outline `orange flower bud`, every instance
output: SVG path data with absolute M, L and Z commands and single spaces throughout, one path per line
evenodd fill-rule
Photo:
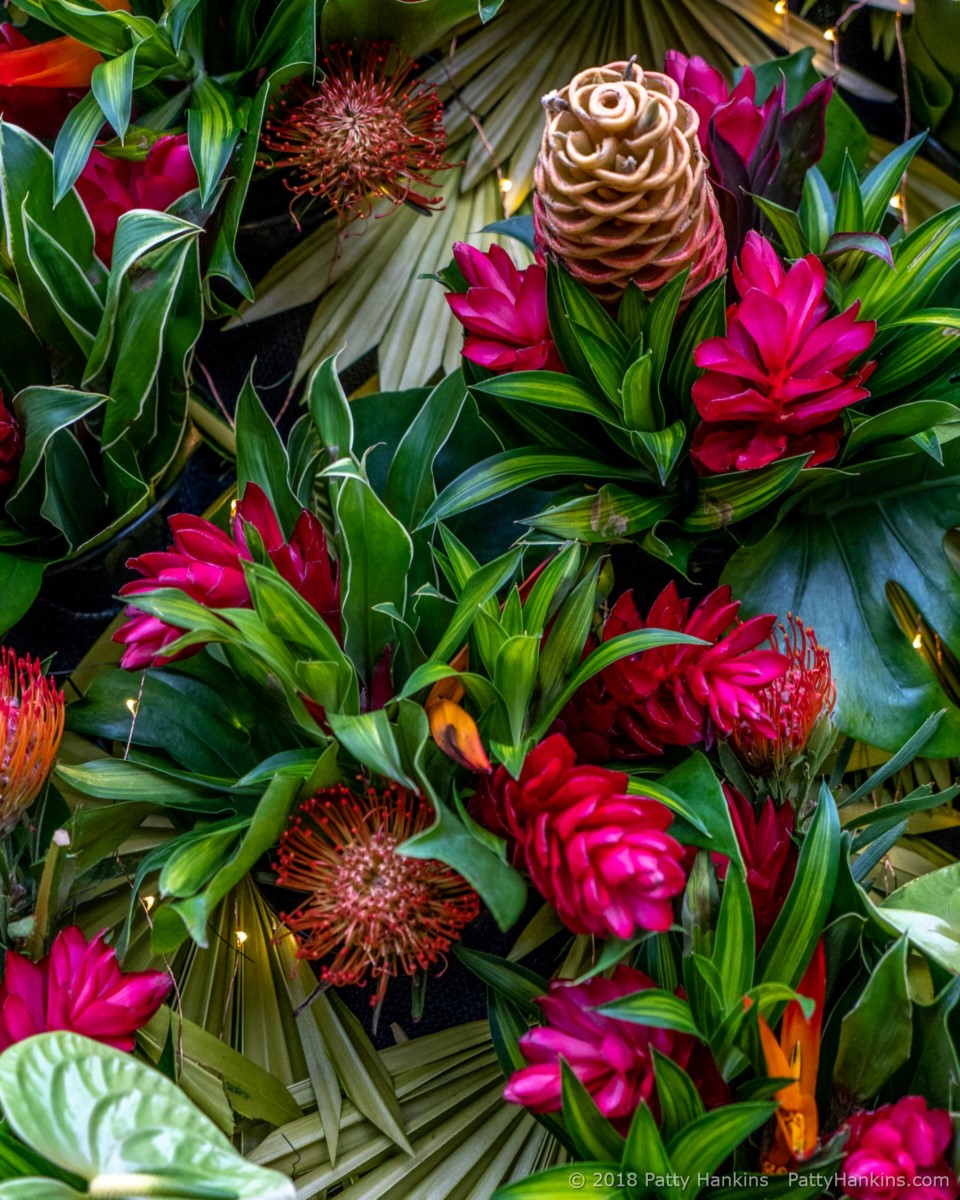
M 43 676 L 39 661 L 19 657 L 11 650 L 0 648 L 0 835 L 7 833 L 39 793 L 50 771 L 62 736 L 64 724 L 64 697 L 51 680 Z
M 432 736 L 442 751 L 455 761 L 475 772 L 489 773 L 492 768 L 484 748 L 475 722 L 461 705 L 449 699 L 440 699 L 428 705 L 427 710 Z

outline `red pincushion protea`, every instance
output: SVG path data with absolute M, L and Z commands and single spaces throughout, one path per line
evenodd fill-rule
M 323 962 L 320 980 L 333 986 L 364 985 L 370 976 L 378 983 L 371 1002 L 379 1012 L 390 979 L 401 971 L 410 976 L 441 961 L 464 927 L 479 915 L 479 897 L 460 875 L 441 862 L 408 857 L 397 851 L 402 842 L 432 824 L 432 806 L 422 797 L 397 787 L 369 788 L 360 795 L 343 785 L 323 789 L 299 808 L 279 842 L 276 867 L 278 886 L 307 894 L 307 899 L 294 911 L 280 916 L 290 930 L 299 935 L 297 956 Z
M 870 395 L 863 385 L 876 365 L 871 362 L 846 375 L 853 362 L 869 348 L 877 329 L 874 321 L 858 321 L 859 302 L 830 319 L 824 266 L 810 254 L 785 269 L 768 240 L 751 231 L 732 273 L 741 301 L 729 307 L 726 336 L 710 338 L 695 348 L 693 361 L 706 372 L 693 386 L 693 401 L 702 420 L 694 432 L 690 457 L 701 474 L 761 468 L 782 458 L 808 454 L 807 467 L 830 461 L 837 453 L 843 432 L 840 412 Z
M 946 1156 L 953 1138 L 953 1126 L 949 1111 L 928 1109 L 926 1099 L 920 1096 L 908 1096 L 894 1103 L 852 1116 L 840 1129 L 848 1132 L 840 1178 L 844 1194 L 857 1200 L 955 1200 L 960 1194 L 960 1183 Z
M 625 1134 L 638 1105 L 643 1101 L 659 1112 L 653 1065 L 654 1049 L 672 1060 L 690 1073 L 707 1105 L 722 1103 L 728 1093 L 706 1049 L 690 1036 L 670 1030 L 657 1029 L 603 1015 L 595 1009 L 654 986 L 653 980 L 637 970 L 620 964 L 609 979 L 595 977 L 581 984 L 552 980 L 548 994 L 536 998 L 547 1023 L 521 1036 L 518 1044 L 529 1065 L 514 1072 L 503 1094 L 508 1101 L 541 1113 L 561 1111 L 561 1057 L 591 1095 L 599 1110 Z
M 553 734 L 528 753 L 517 781 L 501 766 L 491 779 L 473 810 L 481 820 L 488 811 L 494 831 L 507 833 L 516 843 L 512 856 L 516 865 L 525 867 L 538 890 L 556 909 L 563 923 L 575 933 L 628 938 L 639 929 L 665 931 L 673 922 L 673 900 L 685 887 L 682 846 L 666 832 L 673 819 L 668 809 L 652 799 L 627 794 L 628 776 L 600 767 L 578 766 L 573 748 L 561 734 Z
M 769 797 L 757 814 L 748 799 L 727 783 L 723 788 L 746 872 L 746 881 L 753 909 L 757 949 L 761 947 L 780 913 L 793 881 L 799 856 L 796 844 L 793 840 L 794 810 L 791 804 L 785 803 L 777 807 Z M 730 862 L 724 855 L 714 854 L 713 859 L 719 879 L 725 879 Z
M 29 657 L 18 657 L 14 651 L 0 646 L 0 836 L 7 834 L 39 793 L 50 771 L 62 737 L 64 725 L 64 698 L 52 680 L 43 675 L 40 662 Z
M 0 988 L 0 1049 L 37 1034 L 52 1031 L 69 1030 L 124 1051 L 134 1049 L 136 1032 L 157 1012 L 172 983 L 167 972 L 154 971 L 123 973 L 117 963 L 115 951 L 104 944 L 104 931 L 89 943 L 81 930 L 74 925 L 59 932 L 48 955 L 37 964 L 11 950 L 6 952 L 4 980 Z
M 335 44 L 323 62 L 323 77 L 313 86 L 300 77 L 288 87 L 281 110 L 266 122 L 261 144 L 271 153 L 259 165 L 292 173 L 283 183 L 295 194 L 292 205 L 302 196 L 322 197 L 344 222 L 370 215 L 374 201 L 382 196 L 398 206 L 406 201 L 425 210 L 441 207 L 441 198 L 418 190 L 433 187 L 430 173 L 451 168 L 442 156 L 446 147 L 441 105 L 434 86 L 408 79 L 417 65 L 394 44 L 373 41 L 356 50 Z
M 821 716 L 831 714 L 836 698 L 836 687 L 831 673 L 829 651 L 820 645 L 813 630 L 792 614 L 788 614 L 787 625 L 779 623 L 770 639 L 771 648 L 785 651 L 788 662 L 787 671 L 758 693 L 758 698 L 775 729 L 774 737 L 758 735 L 756 728 L 748 723 L 735 726 L 730 735 L 730 742 L 743 762 L 759 774 L 769 776 L 783 770 L 801 754 Z
M 708 645 L 668 645 L 618 660 L 579 690 L 561 714 L 559 725 L 568 733 L 582 761 L 604 761 L 662 753 L 665 745 L 690 745 L 712 741 L 715 729 L 728 734 L 744 723 L 754 728 L 757 737 L 775 737 L 776 729 L 759 698 L 760 691 L 786 671 L 788 658 L 775 650 L 757 648 L 768 639 L 776 619 L 773 615 L 757 616 L 745 622 L 736 622 L 739 601 L 732 600 L 729 586 L 716 589 L 690 613 L 690 599 L 681 599 L 672 581 L 655 601 L 645 620 L 639 616 L 632 593 L 623 593 L 610 612 L 601 631 L 603 642 L 628 631 L 654 628 L 684 632 L 704 640 Z

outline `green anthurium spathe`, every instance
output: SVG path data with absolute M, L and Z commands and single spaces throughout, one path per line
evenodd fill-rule
M 294 1200 L 294 1183 L 276 1172 L 253 1165 L 241 1157 L 217 1127 L 168 1079 L 128 1054 L 70 1032 L 43 1033 L 10 1046 L 0 1057 L 0 1105 L 17 1136 L 56 1167 L 82 1178 L 89 1188 L 80 1194 L 58 1179 L 32 1179 L 0 1184 L 0 1200 L 25 1200 L 25 1196 L 63 1200 L 82 1195 L 142 1200 Z M 57 1097 L 70 1096 L 68 1120 Z

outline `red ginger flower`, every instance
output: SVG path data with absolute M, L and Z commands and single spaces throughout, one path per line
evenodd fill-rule
M 280 840 L 275 867 L 278 886 L 307 894 L 307 899 L 293 912 L 280 915 L 289 929 L 300 935 L 298 957 L 327 961 L 321 967 L 321 981 L 334 986 L 363 985 L 370 976 L 378 983 L 371 1002 L 379 1012 L 390 978 L 401 972 L 411 976 L 442 960 L 462 929 L 479 915 L 479 897 L 459 874 L 442 862 L 408 857 L 397 850 L 401 843 L 432 824 L 433 808 L 423 797 L 393 786 L 368 789 L 359 796 L 344 785 L 323 789 L 299 808 Z
M 706 372 L 693 384 L 693 400 L 702 420 L 694 432 L 690 455 L 700 474 L 760 468 L 787 456 L 810 455 L 807 467 L 830 461 L 837 453 L 843 432 L 840 412 L 870 395 L 863 386 L 876 364 L 869 363 L 848 375 L 843 374 L 871 344 L 877 327 L 874 321 L 858 321 L 859 302 L 829 320 L 825 268 L 814 255 L 805 256 L 786 270 L 768 241 L 753 231 L 747 237 L 732 276 L 741 299 L 727 310 L 727 335 L 708 339 L 694 349 L 694 362 Z
M 29 657 L 18 657 L 14 651 L 0 646 L 0 837 L 9 832 L 39 793 L 51 769 L 62 737 L 64 725 L 64 698 L 52 680 L 43 675 L 40 662 Z
M 687 878 L 680 864 L 684 850 L 666 831 L 673 817 L 658 801 L 627 794 L 628 776 L 601 767 L 577 766 L 575 752 L 562 734 L 553 734 L 528 753 L 517 781 L 501 766 L 486 786 L 492 799 L 479 801 L 474 810 L 482 819 L 485 806 L 494 813 L 493 831 L 506 830 L 515 841 L 514 862 L 525 867 L 538 890 L 556 909 L 561 920 L 573 933 L 628 938 L 639 929 L 666 931 L 673 922 L 672 899 L 683 890 Z
M 840 1127 L 849 1133 L 840 1178 L 845 1195 L 860 1200 L 955 1200 L 960 1194 L 960 1183 L 946 1156 L 953 1137 L 952 1116 L 945 1110 L 929 1110 L 924 1097 L 908 1096 L 873 1111 L 855 1114 Z
M 691 1036 L 669 1030 L 653 1028 L 603 1015 L 595 1009 L 656 985 L 643 973 L 620 964 L 609 979 L 597 976 L 581 984 L 552 980 L 548 994 L 536 998 L 547 1022 L 545 1026 L 533 1029 L 519 1038 L 519 1046 L 529 1065 L 514 1072 L 503 1094 L 508 1101 L 541 1113 L 561 1111 L 561 1057 L 588 1091 L 602 1114 L 625 1133 L 639 1104 L 644 1101 L 659 1113 L 652 1054 L 655 1049 L 689 1072 L 707 1105 L 722 1103 L 728 1093 L 707 1051 Z
M 383 196 L 396 206 L 408 202 L 424 210 L 441 207 L 441 197 L 425 195 L 416 188 L 433 188 L 430 173 L 452 167 L 442 159 L 445 147 L 442 105 L 433 86 L 419 81 L 407 82 L 416 65 L 401 49 L 387 42 L 366 43 L 358 52 L 336 44 L 324 60 L 324 76 L 313 86 L 300 77 L 289 86 L 280 114 L 267 120 L 261 142 L 272 154 L 258 165 L 292 172 L 283 182 L 294 195 L 293 205 L 302 196 L 322 197 L 344 222 L 371 215 L 373 200 Z
M 776 618 L 768 614 L 734 624 L 739 605 L 726 585 L 713 591 L 690 613 L 690 599 L 681 599 L 672 581 L 655 601 L 645 620 L 641 619 L 630 591 L 620 596 L 603 624 L 603 642 L 628 631 L 650 628 L 687 632 L 710 645 L 667 645 L 618 660 L 579 690 L 562 712 L 559 724 L 569 735 L 582 761 L 601 761 L 662 753 L 665 745 L 692 745 L 712 741 L 714 729 L 727 734 L 745 722 L 754 728 L 758 737 L 775 737 L 776 729 L 759 698 L 760 691 L 786 671 L 787 658 L 774 650 L 756 648 L 769 637 Z
M 19 425 L 15 416 L 6 407 L 0 393 L 0 488 L 14 481 L 18 475 L 23 449 L 23 441 Z
M 758 736 L 755 727 L 745 723 L 734 728 L 729 741 L 743 762 L 756 772 L 769 776 L 781 771 L 801 754 L 821 716 L 832 712 L 836 698 L 836 687 L 831 673 L 829 651 L 820 645 L 813 630 L 792 614 L 788 614 L 787 625 L 780 623 L 770 637 L 771 648 L 785 652 L 788 662 L 787 671 L 757 694 L 775 729 L 775 737 Z
M 488 253 L 463 243 L 455 243 L 453 250 L 456 263 L 469 286 L 466 292 L 446 294 L 447 303 L 467 332 L 462 353 L 465 358 L 498 373 L 526 370 L 565 371 L 551 334 L 547 312 L 546 271 L 538 262 L 520 271 L 502 247 L 494 244 Z
M 151 552 L 129 560 L 127 565 L 145 577 L 122 586 L 121 596 L 137 595 L 161 588 L 176 588 L 207 608 L 250 607 L 251 599 L 241 564 L 253 559 L 246 543 L 243 526 L 246 521 L 257 530 L 274 565 L 285 580 L 318 611 L 339 640 L 341 635 L 338 570 L 331 565 L 322 525 L 310 511 L 302 512 L 289 543 L 285 540 L 270 501 L 256 484 L 248 484 L 242 500 L 237 504 L 232 536 L 204 519 L 180 513 L 169 519 L 175 542 L 164 552 Z M 121 663 L 128 670 L 161 665 L 197 652 L 197 645 L 172 655 L 164 655 L 163 650 L 185 632 L 131 605 L 126 611 L 130 620 L 114 634 L 114 641 L 127 645 Z
M 761 947 L 779 915 L 794 879 L 798 858 L 797 846 L 793 840 L 794 812 L 792 805 L 785 803 L 778 808 L 769 797 L 757 815 L 749 800 L 730 785 L 723 784 L 732 822 L 746 871 L 746 881 L 753 909 L 757 949 Z M 730 862 L 724 855 L 714 854 L 713 859 L 719 879 L 725 879 Z
M 172 984 L 168 973 L 156 971 L 121 973 L 114 950 L 104 944 L 105 930 L 89 944 L 80 929 L 73 925 L 59 932 L 48 955 L 37 964 L 9 949 L 6 954 L 4 979 L 0 987 L 0 1049 L 42 1032 L 71 1031 L 122 1050 L 133 1050 L 136 1032 L 157 1012 Z
M 166 210 L 175 200 L 198 186 L 198 178 L 189 150 L 186 134 L 158 138 L 142 161 L 109 157 L 97 149 L 93 150 L 75 186 L 94 226 L 96 254 L 106 265 L 110 266 L 118 221 L 123 214 L 134 209 Z

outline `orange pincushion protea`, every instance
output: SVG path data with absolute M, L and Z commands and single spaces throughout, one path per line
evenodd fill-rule
M 39 793 L 50 771 L 62 736 L 64 724 L 64 697 L 51 680 L 44 676 L 39 661 L 17 655 L 14 651 L 0 646 L 0 835 L 8 833 Z
M 479 915 L 479 898 L 462 877 L 442 862 L 409 857 L 397 851 L 401 843 L 433 822 L 432 806 L 421 796 L 394 786 L 370 788 L 359 794 L 342 785 L 323 789 L 302 805 L 279 842 L 277 869 L 279 886 L 309 895 L 295 911 L 280 916 L 289 929 L 299 935 L 298 957 L 327 961 L 321 967 L 321 982 L 334 986 L 363 985 L 370 976 L 378 982 L 371 1004 L 380 1009 L 390 978 L 402 972 L 411 976 L 442 960 L 462 929 Z

